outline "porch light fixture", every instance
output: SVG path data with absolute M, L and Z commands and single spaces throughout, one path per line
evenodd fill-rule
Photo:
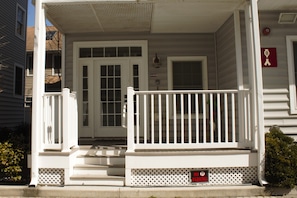
M 296 21 L 297 17 L 297 13 L 280 13 L 278 23 L 281 24 L 294 24 Z
M 161 62 L 159 57 L 158 57 L 157 53 L 156 53 L 153 59 L 153 65 L 155 68 L 159 68 L 161 66 Z

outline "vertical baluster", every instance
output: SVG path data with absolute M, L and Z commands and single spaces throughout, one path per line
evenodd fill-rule
M 247 130 L 248 136 L 250 141 L 253 141 L 254 140 L 253 136 L 251 132 L 251 108 L 250 103 L 251 105 L 250 96 L 250 92 L 246 92 L 247 101 L 246 104 L 247 102 L 246 106 L 247 112 L 245 115 L 247 115 Z
M 199 102 L 198 95 L 196 92 L 195 97 L 195 108 L 196 124 L 196 143 L 199 143 Z
M 232 108 L 231 106 L 232 112 L 232 117 L 231 115 L 232 119 L 231 117 L 232 125 L 232 141 L 233 143 L 236 142 L 236 133 L 235 129 L 236 131 L 235 126 L 236 121 L 235 112 L 235 97 L 234 93 L 231 93 L 231 100 Z
M 170 95 L 166 94 L 166 142 L 168 145 L 170 141 L 169 128 L 169 117 L 170 119 L 169 110 L 169 96 Z
M 139 130 L 140 125 L 140 121 L 139 110 L 139 94 L 134 95 L 136 96 L 136 144 L 139 144 L 139 140 L 140 138 L 139 134 L 140 128 Z
M 218 137 L 218 141 L 220 144 L 221 140 L 221 115 L 220 111 L 221 112 L 220 97 L 221 97 L 220 93 L 217 93 L 217 99 L 216 103 L 217 111 L 216 109 L 217 115 L 216 126 Z
M 191 143 L 192 143 L 192 129 L 191 114 L 191 94 L 188 94 L 188 142 Z
M 62 112 L 62 96 L 60 95 L 58 95 L 58 116 L 57 114 L 58 118 L 58 137 L 59 135 L 58 140 L 59 138 L 58 143 L 61 144 L 62 144 L 62 116 L 61 118 Z M 72 112 L 71 115 L 73 115 Z M 72 107 L 74 107 L 73 105 Z M 71 124 L 70 126 L 72 126 Z
M 227 93 L 224 93 L 224 105 L 225 121 L 225 142 L 227 143 L 229 141 L 228 134 L 228 98 Z
M 181 103 L 180 105 L 181 111 L 181 142 L 183 145 L 184 141 L 184 94 L 182 94 L 180 95 L 181 99 L 180 98 Z
M 210 124 L 209 122 L 210 128 L 209 132 L 210 136 L 210 142 L 213 143 L 214 136 L 213 131 L 213 119 L 214 121 L 213 116 L 213 95 L 211 92 L 209 95 L 209 105 L 210 121 L 209 119 Z
M 159 144 L 163 143 L 162 142 L 162 99 L 161 94 L 158 94 L 158 106 L 159 122 Z
M 177 141 L 177 114 L 176 110 L 177 112 L 176 107 L 176 94 L 173 94 L 173 125 L 174 131 L 173 129 L 174 137 L 174 142 L 176 145 Z
M 206 113 L 207 115 L 206 106 L 206 97 L 205 93 L 202 94 L 203 102 L 203 143 L 206 143 L 206 115 L 207 117 Z
M 143 124 L 144 122 L 143 126 L 144 126 L 143 132 L 144 130 L 144 144 L 147 144 L 147 94 L 144 94 L 143 99 L 143 104 L 144 102 L 143 109 L 144 115 L 144 119 Z
M 51 144 L 55 144 L 55 134 L 56 136 L 55 131 L 55 96 L 52 95 L 51 98 L 51 112 L 50 116 L 51 124 L 51 130 L 50 132 L 51 136 L 50 138 Z
M 154 96 L 155 95 L 151 94 L 151 143 L 154 144 Z

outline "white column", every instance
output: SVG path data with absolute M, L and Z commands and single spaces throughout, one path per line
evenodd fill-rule
M 255 76 L 255 104 L 254 104 L 257 108 L 255 113 L 256 115 L 256 128 L 258 136 L 258 179 L 261 185 L 268 183 L 265 181 L 265 174 L 264 176 L 265 170 L 265 136 L 264 119 L 263 96 L 263 86 L 261 57 L 261 53 L 260 48 L 261 50 L 260 39 L 259 19 L 258 12 L 258 0 L 250 0 L 251 8 L 251 23 L 253 52 L 253 56 Z
M 45 14 L 44 9 L 42 4 L 42 0 L 35 0 L 35 19 L 34 48 L 33 71 L 33 90 L 32 101 L 33 99 L 32 108 L 32 122 L 31 157 L 31 179 L 30 186 L 35 187 L 38 183 L 38 154 L 41 149 L 42 141 L 42 135 L 44 131 L 43 128 L 43 100 L 45 81 L 45 44 L 46 40 L 45 35 L 46 37 Z

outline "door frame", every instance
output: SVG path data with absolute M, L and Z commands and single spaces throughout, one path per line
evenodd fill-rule
M 73 45 L 73 74 L 72 78 L 73 86 L 73 91 L 77 92 L 78 110 L 78 122 L 79 122 L 78 126 L 79 131 L 81 129 L 82 115 L 81 117 L 82 109 L 82 103 L 81 88 L 79 84 L 80 80 L 79 80 L 81 73 L 79 70 L 80 66 L 79 61 L 83 60 L 92 64 L 101 58 L 79 58 L 79 49 L 82 48 L 106 47 L 141 47 L 142 51 L 142 56 L 134 57 L 129 57 L 132 64 L 136 59 L 138 63 L 141 59 L 141 69 L 139 74 L 141 80 L 139 82 L 139 86 L 142 87 L 142 90 L 148 90 L 148 41 L 144 40 L 128 40 L 126 41 L 94 41 L 74 42 Z M 89 133 L 86 136 L 79 132 L 79 137 L 84 137 L 95 138 L 95 130 L 87 132 Z M 118 60 L 124 57 L 104 57 L 105 60 Z M 90 124 L 94 125 L 94 122 L 90 123 Z M 90 93 L 91 96 L 95 93 Z M 93 116 L 93 114 L 89 116 Z

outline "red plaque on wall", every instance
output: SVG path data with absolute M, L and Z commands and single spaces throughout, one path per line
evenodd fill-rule
M 262 67 L 277 67 L 277 59 L 276 48 L 261 48 L 261 53 Z

